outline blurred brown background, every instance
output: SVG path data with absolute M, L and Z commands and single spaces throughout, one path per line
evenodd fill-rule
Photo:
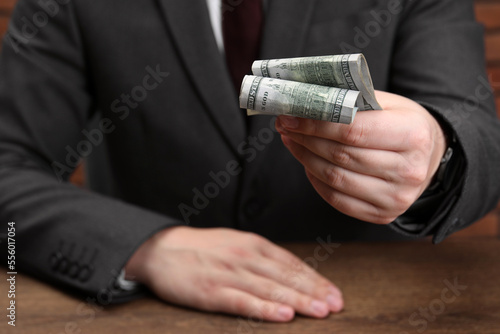
M 486 31 L 485 37 L 486 45 L 486 56 L 490 81 L 494 89 L 497 103 L 497 112 L 500 118 L 500 0 L 476 0 L 476 13 L 477 19 L 485 25 Z M 496 208 L 480 221 L 468 228 L 453 235 L 453 237 L 474 236 L 495 236 L 500 237 L 500 202 Z M 0 36 L 4 36 L 12 9 L 17 0 L 0 0 Z M 83 172 L 82 167 L 77 169 L 72 177 L 72 182 L 80 186 L 84 184 Z

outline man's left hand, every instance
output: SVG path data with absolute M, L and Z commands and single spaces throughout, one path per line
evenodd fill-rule
M 298 160 L 304 165 L 308 178 L 318 193 L 332 206 L 345 214 L 361 220 L 378 224 L 389 224 L 406 211 L 420 196 L 431 182 L 446 148 L 446 141 L 442 128 L 434 117 L 424 108 L 415 102 L 399 95 L 377 91 L 376 96 L 384 110 L 358 112 L 355 121 L 349 125 L 284 116 L 279 116 L 276 122 L 276 127 L 281 134 L 283 143 Z

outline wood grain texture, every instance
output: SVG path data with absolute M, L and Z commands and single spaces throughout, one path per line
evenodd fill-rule
M 487 215 L 467 228 L 462 230 L 455 233 L 450 237 L 455 238 L 484 236 L 500 236 L 500 221 L 498 211 L 498 209 L 495 209 Z
M 492 238 L 449 240 L 436 246 L 426 242 L 404 243 L 372 243 L 342 244 L 326 260 L 317 262 L 319 271 L 332 280 L 343 290 L 346 306 L 343 312 L 323 320 L 316 320 L 300 317 L 287 324 L 276 324 L 251 321 L 247 318 L 205 313 L 174 306 L 160 301 L 152 297 L 116 306 L 101 308 L 63 293 L 23 275 L 18 275 L 17 292 L 17 325 L 15 329 L 7 327 L 5 319 L 0 322 L 0 332 L 29 334 L 48 333 L 93 333 L 105 334 L 110 333 L 130 334 L 143 333 L 180 333 L 184 334 L 197 333 L 211 334 L 264 333 L 282 334 L 325 333 L 373 334 L 378 333 L 417 333 L 424 326 L 409 323 L 409 317 L 417 311 L 414 321 L 423 319 L 418 313 L 418 309 L 433 307 L 439 312 L 427 323 L 426 334 L 450 333 L 459 334 L 471 333 L 492 334 L 500 331 L 500 240 Z M 456 280 L 467 287 L 450 303 L 439 302 L 447 281 L 452 283 Z M 313 257 L 319 244 L 296 244 L 285 246 L 302 258 Z M 5 311 L 7 298 L 3 295 L 0 299 L 0 309 Z M 1 291 L 8 291 L 3 279 L 0 287 Z M 320 249 L 319 257 L 328 253 Z M 446 296 L 453 297 L 448 291 Z

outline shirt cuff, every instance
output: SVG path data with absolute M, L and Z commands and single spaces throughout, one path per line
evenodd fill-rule
M 137 290 L 140 284 L 137 282 L 125 279 L 125 269 L 122 269 L 119 275 L 116 280 L 116 286 L 120 289 L 126 291 L 132 291 Z
M 447 165 L 446 170 L 443 172 L 442 179 L 437 183 L 432 184 L 410 208 L 393 222 L 389 226 L 398 232 L 407 236 L 419 237 L 423 237 L 434 233 L 442 222 L 446 219 L 448 213 L 456 202 L 458 195 L 462 190 L 465 178 L 465 160 L 463 152 L 460 145 L 454 145 L 453 150 L 453 154 Z

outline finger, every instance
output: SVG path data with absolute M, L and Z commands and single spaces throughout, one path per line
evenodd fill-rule
M 264 258 L 260 260 L 250 262 L 244 267 L 252 273 L 259 276 L 270 280 L 286 288 L 300 293 L 311 298 L 311 300 L 318 300 L 327 303 L 330 311 L 337 312 L 341 310 L 343 306 L 343 302 L 342 295 L 339 289 L 332 283 L 301 261 L 298 264 L 288 265 L 284 262 Z M 300 309 L 300 312 L 304 314 L 303 309 Z M 284 302 L 282 300 L 277 301 Z
M 262 238 L 258 248 L 263 258 L 258 261 L 250 261 L 246 263 L 246 268 L 256 274 L 271 279 L 284 285 L 320 300 L 326 301 L 333 313 L 341 310 L 343 306 L 343 298 L 342 293 L 336 285 L 313 269 L 292 253 L 281 247 Z
M 423 107 L 414 101 L 403 96 L 379 90 L 375 90 L 375 94 L 377 99 L 383 110 L 404 110 L 410 108 L 415 109 L 413 108 L 424 109 Z
M 360 220 L 377 224 L 383 224 L 383 225 L 391 223 L 399 215 L 392 215 L 388 212 L 382 210 L 370 203 L 346 194 L 327 186 L 310 172 L 306 170 L 306 174 L 313 186 L 321 197 L 327 202 L 339 211 L 347 215 Z
M 315 296 L 319 298 L 326 290 L 331 292 L 333 291 L 337 296 L 342 297 L 342 294 L 336 285 L 309 266 L 291 252 L 281 247 L 270 242 L 268 242 L 261 245 L 259 249 L 261 253 L 264 257 L 263 261 L 270 261 L 268 266 L 263 266 L 255 267 L 255 270 L 260 270 L 257 268 L 266 268 L 267 273 L 263 271 L 261 274 L 267 277 L 275 279 L 281 278 L 280 282 L 284 283 L 291 287 L 297 287 L 297 283 L 290 279 L 288 279 L 288 284 L 286 279 L 294 276 L 290 274 L 294 272 L 298 276 L 305 276 L 311 283 L 311 287 L 302 287 L 300 291 Z
M 387 180 L 398 179 L 401 171 L 408 168 L 408 161 L 403 159 L 401 154 L 391 151 L 362 148 L 347 145 L 327 139 L 292 132 L 288 132 L 286 136 L 315 154 L 336 165 L 360 174 L 370 175 L 376 177 Z
M 399 115 L 392 113 L 390 120 L 386 111 L 370 111 L 368 112 L 361 112 L 356 115 L 356 121 L 350 125 L 340 124 L 330 122 L 299 118 L 288 116 L 279 116 L 276 123 L 276 128 L 280 131 L 284 130 L 332 140 L 351 146 L 398 151 L 406 149 L 410 142 L 409 134 L 413 133 L 413 123 L 406 121 L 401 121 Z M 393 125 L 398 123 L 398 127 Z
M 259 276 L 249 272 L 247 272 L 243 277 L 239 277 L 231 282 L 231 287 L 244 291 L 262 299 L 290 306 L 297 312 L 303 315 L 318 318 L 322 318 L 326 316 L 330 313 L 330 308 L 325 301 L 315 299 L 310 296 L 297 291 L 281 284 L 273 280 Z M 340 311 L 342 305 L 338 304 L 334 310 L 336 312 Z
M 306 148 L 298 144 L 284 136 L 283 141 L 287 147 L 297 160 L 303 164 L 308 171 L 330 188 L 337 190 L 345 194 L 384 209 L 392 207 L 394 205 L 392 193 L 395 191 L 395 187 L 390 183 L 379 178 L 353 172 L 347 169 L 337 166 L 313 153 Z
M 262 299 L 250 293 L 233 288 L 222 288 L 217 292 L 216 301 L 207 307 L 206 310 L 216 312 L 220 312 L 238 315 L 250 320 L 259 321 L 288 322 L 294 318 L 295 313 L 292 307 L 280 303 L 276 303 L 269 300 Z

